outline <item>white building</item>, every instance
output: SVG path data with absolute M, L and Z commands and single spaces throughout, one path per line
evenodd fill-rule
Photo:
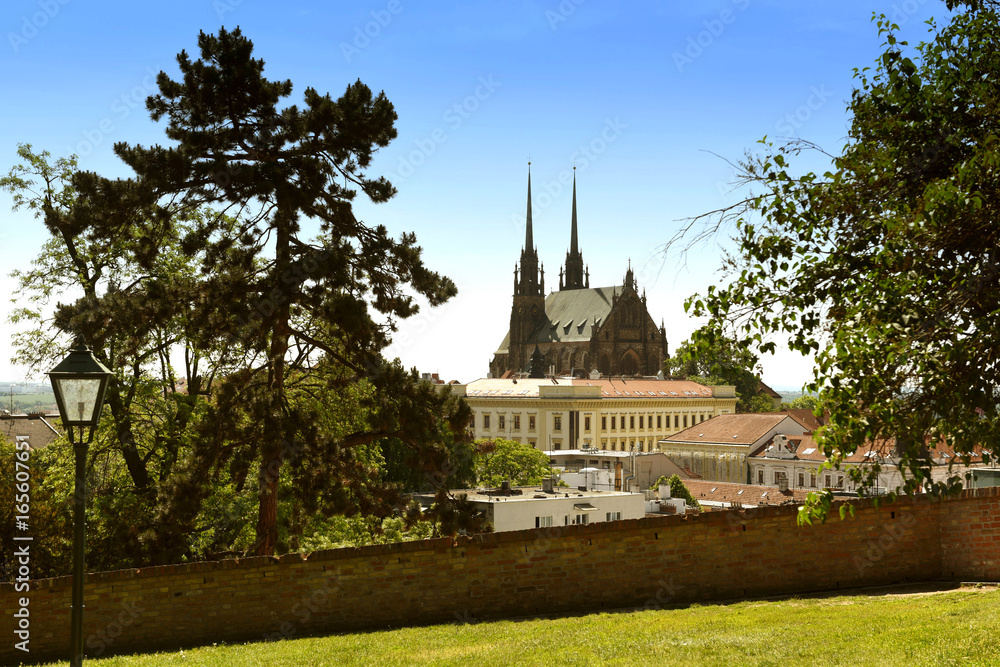
M 645 514 L 645 494 L 608 491 L 583 491 L 573 488 L 555 487 L 550 492 L 537 487 L 521 487 L 507 491 L 461 490 L 452 492 L 457 497 L 464 497 L 484 513 L 496 532 L 509 531 L 643 518 Z M 417 498 L 422 502 L 430 502 L 434 498 L 421 494 Z
M 690 478 L 688 474 L 662 453 L 635 453 L 594 449 L 583 450 L 553 450 L 545 452 L 550 456 L 550 466 L 561 471 L 561 478 L 572 487 L 586 485 L 590 488 L 605 490 L 630 490 L 634 488 L 641 490 L 647 489 L 657 482 L 661 476 L 671 477 L 676 474 L 683 479 Z M 583 470 L 591 472 L 579 472 Z
M 751 484 L 812 490 L 828 488 L 837 491 L 852 492 L 856 490 L 847 472 L 854 468 L 865 468 L 877 461 L 880 467 L 875 493 L 895 490 L 903 485 L 903 478 L 892 455 L 893 443 L 889 441 L 860 447 L 843 461 L 841 470 L 820 469 L 827 459 L 811 434 L 798 435 L 774 435 L 771 441 L 750 455 L 749 460 Z M 974 469 L 983 467 L 982 458 L 978 454 L 973 456 L 968 467 L 956 461 L 954 449 L 942 443 L 927 447 L 933 463 L 931 474 L 932 481 L 943 481 L 956 474 L 964 479 Z
M 453 392 L 465 398 L 474 411 L 473 433 L 476 438 L 505 438 L 525 443 L 542 450 L 573 450 L 586 448 L 625 452 L 653 452 L 658 440 L 718 415 L 734 413 L 737 400 L 734 388 L 730 386 L 709 387 L 688 381 L 641 378 L 606 378 L 592 379 L 550 378 L 491 379 L 450 386 Z

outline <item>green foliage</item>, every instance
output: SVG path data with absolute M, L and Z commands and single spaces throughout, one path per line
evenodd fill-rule
M 307 552 L 322 550 L 425 539 L 431 537 L 434 531 L 434 525 L 429 522 L 419 522 L 407 527 L 405 520 L 399 517 L 389 517 L 382 519 L 359 516 L 333 516 L 312 527 L 309 533 L 302 541 L 301 550 Z
M 509 481 L 514 486 L 525 486 L 540 485 L 545 477 L 551 476 L 553 472 L 549 465 L 549 458 L 545 453 L 526 444 L 506 439 L 481 439 L 474 441 L 477 448 L 476 467 L 476 478 L 479 485 L 489 487 L 499 487 L 503 481 Z
M 705 329 L 701 333 L 701 337 L 687 341 L 678 346 L 673 356 L 664 362 L 664 374 L 677 376 L 709 386 L 730 385 L 735 386 L 738 398 L 737 412 L 773 411 L 773 405 L 767 410 L 753 409 L 763 405 L 754 398 L 758 396 L 759 382 L 759 372 L 756 355 L 749 349 L 749 341 L 740 342 L 718 330 Z
M 821 402 L 817 396 L 809 394 L 805 394 L 787 403 L 782 403 L 781 408 L 782 410 L 791 409 L 806 409 L 814 411 L 821 410 Z
M 960 487 L 960 477 L 932 482 L 927 444 L 947 440 L 963 463 L 981 446 L 988 461 L 1000 454 L 1000 366 L 996 359 L 1000 338 L 997 304 L 1000 299 L 1000 170 L 1000 79 L 1000 16 L 995 2 L 948 2 L 958 9 L 943 26 L 931 21 L 929 39 L 913 47 L 897 37 L 900 29 L 884 16 L 874 18 L 884 48 L 874 67 L 855 70 L 857 86 L 850 103 L 852 119 L 847 143 L 825 174 L 799 173 L 791 166 L 801 151 L 814 147 L 802 141 L 781 145 L 763 139 L 759 153 L 742 162 L 743 176 L 755 191 L 722 219 L 736 221 L 738 250 L 731 266 L 733 282 L 688 301 L 694 315 L 711 317 L 710 333 L 725 326 L 754 341 L 761 351 L 773 350 L 772 335 L 785 334 L 793 350 L 817 356 L 814 381 L 807 387 L 831 413 L 830 424 L 820 432 L 820 443 L 834 468 L 859 447 L 871 445 L 898 461 L 907 478 L 900 492 L 950 493 Z M 872 484 L 878 464 L 850 472 L 853 482 L 863 487 Z M 826 506 L 814 501 L 810 506 L 822 515 Z
M 761 393 L 754 395 L 749 401 L 741 401 L 742 409 L 737 411 L 749 413 L 764 413 L 777 411 L 771 396 Z
M 30 271 L 18 274 L 20 303 L 10 322 L 26 329 L 14 336 L 20 362 L 36 369 L 48 367 L 73 337 L 82 337 L 116 374 L 106 400 L 113 423 L 99 452 L 122 476 L 117 498 L 95 498 L 94 508 L 109 520 L 107 534 L 122 537 L 122 554 L 173 563 L 217 551 L 295 549 L 309 534 L 311 517 L 361 513 L 381 519 L 402 510 L 407 490 L 442 488 L 473 477 L 468 405 L 381 356 L 399 319 L 416 314 L 418 296 L 435 306 L 456 294 L 454 283 L 426 268 L 412 232 L 393 240 L 384 228 L 357 220 L 351 206 L 359 191 L 375 204 L 389 200 L 396 191 L 385 178 L 367 174 L 374 153 L 396 136 L 392 103 L 357 81 L 337 100 L 306 87 L 303 106 L 282 104 L 292 91 L 292 82 L 265 80 L 262 60 L 252 58 L 253 45 L 237 30 L 198 36 L 199 59 L 179 53 L 180 80 L 158 74 L 159 93 L 146 100 L 153 121 L 166 120 L 167 147 L 115 145 L 116 154 L 137 174 L 134 179 L 112 180 L 77 170 L 74 156 L 54 161 L 21 145 L 22 161 L 0 183 L 18 206 L 35 210 L 52 236 Z M 257 502 L 256 538 L 246 537 L 247 501 Z M 84 294 L 48 316 L 52 300 L 66 293 Z M 315 221 L 316 237 L 301 231 L 304 219 Z M 455 510 L 445 497 L 438 511 Z M 182 372 L 173 366 L 183 356 Z
M 654 484 L 650 486 L 650 490 L 656 490 L 663 484 L 669 485 L 672 498 L 681 498 L 685 500 L 687 505 L 694 507 L 700 507 L 700 503 L 693 497 L 689 490 L 678 475 L 674 474 L 668 478 L 667 476 L 661 476 Z

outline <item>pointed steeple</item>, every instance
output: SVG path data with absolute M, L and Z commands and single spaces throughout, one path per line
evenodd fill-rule
M 571 238 L 570 254 L 574 256 L 579 254 L 578 243 L 577 212 L 577 197 L 576 190 L 575 165 L 574 167 L 573 189 L 572 198 Z
M 515 295 L 529 296 L 544 295 L 543 278 L 539 278 L 539 265 L 537 251 L 533 243 L 532 206 L 530 170 L 530 162 L 529 161 L 527 199 L 525 244 L 522 250 L 520 260 L 520 277 L 515 290 Z
M 532 200 L 531 189 L 530 166 L 530 161 L 528 165 L 527 203 L 526 220 L 526 236 L 524 248 L 525 250 L 531 252 L 534 248 L 533 240 L 532 217 Z
M 570 248 L 566 256 L 565 269 L 565 280 L 560 289 L 572 290 L 584 288 L 589 285 L 589 279 L 585 285 L 584 274 L 584 265 L 578 242 L 578 229 L 576 183 L 575 173 L 576 167 L 574 166 L 571 224 L 571 237 Z

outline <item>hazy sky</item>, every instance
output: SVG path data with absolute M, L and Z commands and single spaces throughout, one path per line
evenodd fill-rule
M 25 141 L 58 157 L 77 153 L 82 168 L 114 176 L 130 176 L 111 151 L 115 142 L 163 143 L 163 126 L 151 122 L 143 105 L 159 70 L 177 76 L 175 55 L 184 48 L 195 57 L 198 30 L 241 27 L 266 63 L 265 76 L 294 82 L 292 101 L 300 104 L 307 85 L 337 97 L 355 79 L 385 93 L 397 109 L 399 137 L 378 155 L 372 173 L 386 173 L 400 192 L 389 204 L 357 206 L 360 218 L 398 232 L 415 231 L 429 265 L 456 280 L 460 295 L 442 308 L 426 309 L 402 327 L 390 352 L 410 366 L 464 381 L 482 377 L 509 324 L 513 268 L 523 244 L 527 160 L 532 160 L 535 241 L 552 289 L 569 243 L 571 197 L 565 181 L 577 165 L 580 244 L 593 287 L 620 284 L 630 258 L 655 320 L 664 319 L 672 350 L 697 324 L 683 313 L 683 299 L 715 282 L 725 237 L 688 255 L 685 268 L 657 251 L 686 218 L 738 200 L 729 187 L 733 172 L 724 159 L 736 160 L 764 136 L 801 136 L 835 153 L 843 146 L 848 120 L 845 109 L 853 88 L 853 69 L 872 65 L 880 49 L 872 11 L 888 13 L 914 43 L 926 35 L 925 19 L 947 14 L 942 2 L 909 0 L 634 2 L 583 0 L 466 3 L 393 0 L 263 2 L 259 0 L 180 0 L 170 3 L 6 0 L 0 13 L 0 72 L 3 78 L 0 171 L 5 174 L 16 161 L 16 145 Z M 45 227 L 28 212 L 11 213 L 10 196 L 0 193 L 0 293 L 11 292 L 10 270 L 27 267 L 46 237 Z M 766 383 L 798 387 L 812 375 L 809 360 L 781 353 L 762 359 Z M 11 366 L 7 299 L 0 306 L 0 379 L 22 379 L 24 370 Z

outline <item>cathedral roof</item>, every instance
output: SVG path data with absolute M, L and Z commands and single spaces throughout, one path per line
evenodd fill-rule
M 585 342 L 590 341 L 594 324 L 603 322 L 611 310 L 613 293 L 621 291 L 621 287 L 608 287 L 577 289 L 552 292 L 546 296 L 544 308 L 546 321 L 535 331 L 528 344 L 571 342 Z M 505 354 L 509 348 L 509 331 L 496 352 Z

